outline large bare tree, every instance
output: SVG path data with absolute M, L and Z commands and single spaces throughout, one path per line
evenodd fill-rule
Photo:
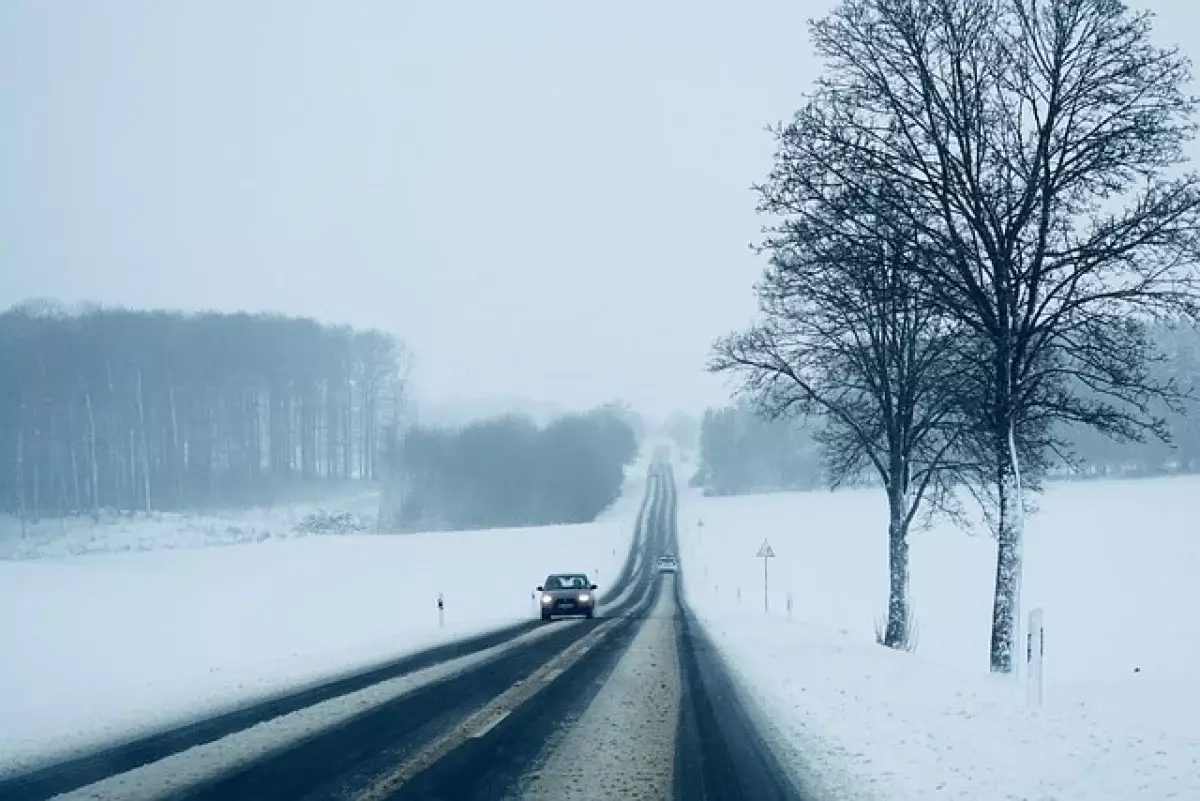
M 916 264 L 927 256 L 912 225 L 873 213 L 855 190 L 827 194 L 826 204 L 796 204 L 785 151 L 767 183 L 760 187 L 760 211 L 782 216 L 764 243 L 772 258 L 758 287 L 762 321 L 751 330 L 722 339 L 716 345 L 710 369 L 740 374 L 744 389 L 771 415 L 802 413 L 825 422 L 820 435 L 834 486 L 872 471 L 886 490 L 888 511 L 889 601 L 882 642 L 897 649 L 911 646 L 908 532 L 922 505 L 931 500 L 945 510 L 954 482 L 962 372 L 956 363 L 960 331 L 930 303 Z
M 1196 313 L 1196 243 L 1200 182 L 1183 168 L 1194 103 L 1183 91 L 1190 69 L 1180 53 L 1151 45 L 1149 16 L 1130 12 L 1120 0 L 847 0 L 813 27 L 814 41 L 828 68 L 810 102 L 780 134 L 795 205 L 825 203 L 829 193 L 857 187 L 884 215 L 906 217 L 935 256 L 917 264 L 931 300 L 983 343 L 974 399 L 978 439 L 995 503 L 994 531 L 998 544 L 989 664 L 997 672 L 1012 671 L 1019 620 L 1023 529 L 1022 452 L 1035 454 L 1050 443 L 1043 435 L 1053 421 L 1068 420 L 1134 439 L 1162 427 L 1150 412 L 1150 401 L 1172 391 L 1151 378 L 1146 324 L 1151 318 Z M 882 183 L 890 192 L 870 191 Z

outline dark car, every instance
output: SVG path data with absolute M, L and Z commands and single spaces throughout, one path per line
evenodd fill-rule
M 598 588 L 583 574 L 554 574 L 548 576 L 544 584 L 536 587 L 540 593 L 541 619 L 547 622 L 553 616 L 578 616 L 593 618 L 596 603 L 594 591 Z

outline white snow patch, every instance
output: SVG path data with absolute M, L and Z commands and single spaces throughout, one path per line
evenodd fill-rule
M 1044 607 L 1047 633 L 1045 707 L 1030 709 L 1020 679 L 986 673 L 995 542 L 946 525 L 912 535 L 912 594 L 918 627 L 917 654 L 896 653 L 873 644 L 875 621 L 886 612 L 886 505 L 881 492 L 789 493 L 710 500 L 681 489 L 680 545 L 687 599 L 771 724 L 793 767 L 820 780 L 828 796 L 847 799 L 1042 799 L 1102 801 L 1200 798 L 1200 683 L 1193 670 L 1200 650 L 1200 617 L 1195 614 L 1194 574 L 1200 558 L 1192 511 L 1200 479 L 1182 478 L 1051 484 L 1027 522 L 1025 608 Z M 765 537 L 779 556 L 770 560 L 770 614 L 763 612 L 763 560 L 753 557 Z M 794 597 L 794 620 L 787 619 L 787 595 Z
M 312 516 L 345 515 L 350 525 L 329 534 L 344 533 L 350 530 L 372 531 L 376 529 L 379 500 L 378 491 L 341 494 L 324 500 L 198 513 L 180 512 L 126 513 L 103 510 L 96 522 L 89 516 L 43 518 L 39 522 L 27 524 L 24 534 L 19 520 L 10 516 L 0 516 L 0 559 L 29 559 L 77 556 L 88 554 L 137 552 L 266 542 L 314 536 L 319 532 L 307 531 L 304 523 Z

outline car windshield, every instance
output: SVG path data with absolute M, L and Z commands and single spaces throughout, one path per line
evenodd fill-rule
M 545 590 L 562 590 L 587 589 L 590 585 L 586 576 L 579 574 L 574 574 L 570 575 L 553 575 L 548 578 L 544 584 Z

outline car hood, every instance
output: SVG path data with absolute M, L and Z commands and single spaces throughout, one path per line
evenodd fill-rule
M 591 594 L 593 591 L 589 589 L 560 589 L 558 590 L 545 590 L 544 593 L 550 595 L 555 598 L 576 597 L 579 595 L 584 593 Z

